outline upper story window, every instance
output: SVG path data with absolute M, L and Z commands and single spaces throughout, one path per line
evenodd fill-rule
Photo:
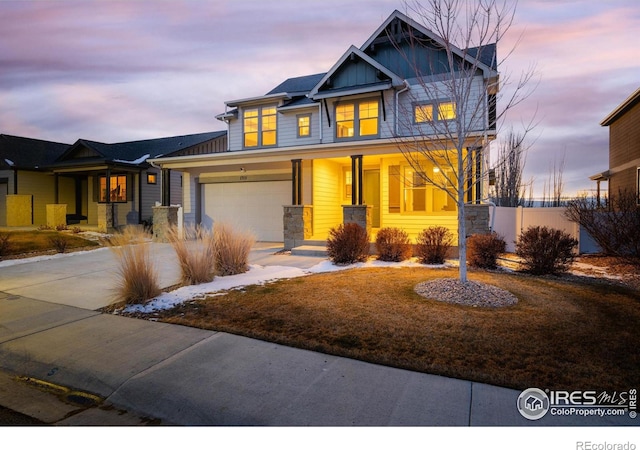
M 297 137 L 301 138 L 303 137 L 307 137 L 311 136 L 311 114 L 301 115 L 297 116 Z
M 275 105 L 263 107 L 245 109 L 243 113 L 243 129 L 244 137 L 243 141 L 244 147 L 275 146 L 276 144 L 277 122 L 276 109 Z
M 107 187 L 107 176 L 99 176 L 99 202 L 107 202 L 107 198 L 109 202 L 127 202 L 127 175 L 111 175 L 108 189 Z
M 434 104 L 435 103 L 418 104 L 414 105 L 414 123 L 424 123 L 431 122 L 435 120 L 442 121 L 456 119 L 456 105 L 452 102 L 442 102 Z M 434 119 L 434 112 L 437 112 L 437 119 Z
M 377 136 L 379 133 L 379 100 L 363 100 L 361 101 L 337 104 L 335 112 L 336 122 L 336 138 L 343 139 L 372 136 Z

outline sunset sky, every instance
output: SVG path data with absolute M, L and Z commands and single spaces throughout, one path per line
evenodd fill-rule
M 225 126 L 213 117 L 224 110 L 224 101 L 263 95 L 288 77 L 326 72 L 352 44 L 359 47 L 394 10 L 406 11 L 400 0 L 311 0 L 105 1 L 24 1 L 0 1 L 0 133 L 71 143 L 81 138 L 107 142 L 116 142 L 220 130 Z M 577 1 L 520 0 L 513 25 L 498 52 L 501 59 L 518 38 L 522 39 L 500 69 L 502 74 L 515 77 L 535 66 L 539 82 L 533 94 L 517 109 L 512 111 L 507 121 L 518 127 L 535 116 L 539 125 L 530 136 L 531 147 L 527 159 L 525 178 L 533 177 L 538 196 L 554 162 L 565 160 L 564 178 L 566 195 L 596 187 L 587 177 L 608 168 L 608 129 L 600 126 L 600 121 L 640 86 L 640 54 L 637 33 L 640 28 L 640 4 L 637 0 Z

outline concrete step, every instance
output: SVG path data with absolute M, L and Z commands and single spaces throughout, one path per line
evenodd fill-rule
M 302 256 L 311 256 L 326 257 L 327 253 L 326 246 L 322 245 L 304 245 L 296 247 L 291 249 L 291 255 Z

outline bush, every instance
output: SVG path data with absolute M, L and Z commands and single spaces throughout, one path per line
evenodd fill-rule
M 66 236 L 57 233 L 47 238 L 49 242 L 58 253 L 64 253 L 69 243 Z
M 4 255 L 8 254 L 11 249 L 11 244 L 10 240 L 11 236 L 9 233 L 0 233 L 0 258 Z
M 181 283 L 187 285 L 191 285 L 210 282 L 215 278 L 215 257 L 213 233 L 209 230 L 193 226 L 184 228 L 182 233 L 175 227 L 170 228 L 167 234 L 168 238 L 176 253 L 181 271 Z
M 432 226 L 422 231 L 418 236 L 416 240 L 416 251 L 420 262 L 424 264 L 443 264 L 450 248 L 453 242 L 453 235 L 447 228 L 440 226 Z
M 142 303 L 162 293 L 158 281 L 158 275 L 150 255 L 149 240 L 150 236 L 139 227 L 126 227 L 121 233 L 112 236 L 109 242 L 110 248 L 115 254 L 119 262 L 118 271 L 120 278 L 116 288 L 118 297 L 127 303 Z
M 525 271 L 538 275 L 547 274 L 557 274 L 566 272 L 573 261 L 575 257 L 573 250 L 578 244 L 577 240 L 573 239 L 569 234 L 557 229 L 535 226 L 537 227 L 530 227 L 524 232 L 520 236 L 516 244 L 516 254 L 523 259 L 522 264 Z
M 398 228 L 383 228 L 377 233 L 376 240 L 376 247 L 379 259 L 383 261 L 388 261 L 399 262 L 408 259 L 412 256 L 412 246 L 406 232 Z
M 56 231 L 64 231 L 68 230 L 68 226 L 65 224 L 59 224 L 55 226 Z
M 604 205 L 600 205 L 584 197 L 578 198 L 569 202 L 565 211 L 565 216 L 570 220 L 579 224 L 595 241 L 605 255 L 634 259 L 640 258 L 640 207 L 637 203 L 637 197 L 635 193 L 627 190 L 623 190 L 612 196 Z
M 474 234 L 467 239 L 467 262 L 473 267 L 488 269 L 495 269 L 497 266 L 497 260 L 498 256 L 506 251 L 506 243 L 503 237 L 494 232 L 486 234 Z
M 349 264 L 366 261 L 369 256 L 369 233 L 362 227 L 355 223 L 342 224 L 335 228 L 329 229 L 329 236 L 327 240 L 327 251 L 329 259 L 336 264 Z
M 216 274 L 223 276 L 239 274 L 248 271 L 248 266 L 249 254 L 255 242 L 254 236 L 250 232 L 234 230 L 229 224 L 218 222 L 214 224 L 213 232 L 215 261 Z

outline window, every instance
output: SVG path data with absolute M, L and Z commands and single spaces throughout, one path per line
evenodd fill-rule
M 433 104 L 429 103 L 425 104 L 418 104 L 414 105 L 414 123 L 426 123 L 434 120 L 434 109 L 437 109 L 437 120 L 439 121 L 452 120 L 456 118 L 456 105 L 452 102 L 444 102 Z
M 344 198 L 350 200 L 352 197 L 352 174 L 351 170 L 345 170 L 344 173 Z
M 309 137 L 311 134 L 311 115 L 301 115 L 297 117 L 297 137 L 301 138 L 302 137 Z
M 243 142 L 245 147 L 272 146 L 276 145 L 277 122 L 276 107 L 272 106 L 267 107 L 253 108 L 244 110 L 243 115 L 244 138 Z
M 430 179 L 435 181 L 439 185 L 437 186 L 429 182 L 419 173 L 410 166 L 391 165 L 388 169 L 388 212 L 392 214 L 407 213 L 434 214 L 435 215 L 450 214 L 456 211 L 455 203 L 446 192 L 438 186 L 448 186 L 447 180 L 451 175 L 451 171 L 447 169 L 441 169 L 426 162 L 420 166 L 432 172 Z M 447 187 L 449 191 L 453 187 Z
M 456 108 L 455 103 L 449 102 L 445 102 L 447 103 L 442 103 L 438 104 L 438 120 L 444 121 L 445 120 L 451 120 L 456 118 Z
M 366 100 L 358 102 L 339 104 L 335 108 L 336 126 L 336 138 L 340 139 L 344 139 L 360 137 L 377 136 L 379 133 L 379 100 Z
M 110 202 L 127 202 L 127 175 L 112 175 L 110 178 L 110 185 L 108 190 L 107 187 L 107 176 L 99 176 L 99 194 L 100 192 L 99 202 L 107 202 L 108 198 Z
M 157 184 L 157 173 L 147 172 L 147 184 L 153 184 L 153 185 Z

